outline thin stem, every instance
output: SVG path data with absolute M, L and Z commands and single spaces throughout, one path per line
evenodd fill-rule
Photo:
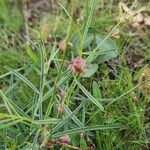
M 62 62 L 60 68 L 58 72 L 58 74 L 54 82 L 54 88 L 52 96 L 49 103 L 46 111 L 45 118 L 49 118 L 48 117 L 51 111 L 52 105 L 53 100 L 54 100 L 56 88 L 57 88 L 57 82 L 58 82 L 63 68 L 65 60 L 65 58 L 67 51 L 67 45 L 69 38 L 71 34 L 72 29 L 72 25 L 73 21 L 71 17 L 70 20 L 70 21 L 68 30 L 67 35 L 65 39 L 66 48 L 65 49 L 63 53 L 62 60 Z

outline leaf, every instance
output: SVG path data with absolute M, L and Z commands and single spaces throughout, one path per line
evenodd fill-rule
M 85 138 L 81 136 L 80 141 L 80 145 L 82 145 L 82 148 L 86 149 L 88 146 L 86 141 Z
M 93 92 L 93 96 L 96 98 L 101 98 L 101 94 L 98 83 L 94 81 L 92 85 Z
M 88 17 L 85 28 L 83 35 L 83 38 L 84 40 L 87 36 L 88 31 L 92 20 L 93 15 L 96 2 L 96 0 L 93 0 L 89 3 L 91 8 L 90 10 L 90 14 L 89 12 Z
M 99 53 L 99 55 L 96 60 L 98 63 L 102 63 L 111 59 L 117 57 L 118 53 L 117 47 L 114 41 L 110 38 L 105 39 L 105 37 L 103 36 L 98 35 L 95 37 L 95 41 L 97 45 L 98 47 L 99 45 L 97 53 Z
M 7 109 L 8 112 L 10 112 L 8 113 L 12 115 L 13 114 L 12 110 L 17 114 L 16 110 L 15 109 L 11 104 L 7 97 L 6 96 L 2 91 L 1 89 L 0 91 L 0 96 L 2 99 Z
M 102 63 L 111 59 L 117 57 L 118 53 L 118 51 L 117 47 L 115 43 L 111 38 L 99 35 L 95 35 L 93 43 L 91 43 L 92 45 L 96 44 L 98 46 L 92 51 L 88 52 L 87 54 L 89 53 L 89 55 L 86 60 L 87 60 L 88 63 L 91 63 L 96 60 L 97 63 L 99 63 L 97 64 Z M 93 49 L 93 47 L 90 48 Z
M 84 77 L 91 77 L 93 74 L 94 76 L 94 74 L 98 69 L 98 65 L 96 64 L 90 64 L 83 75 L 81 76 Z
M 81 104 L 72 112 L 66 105 L 65 107 L 65 111 L 68 116 L 65 118 L 64 117 L 64 121 L 59 123 L 60 124 L 58 124 L 53 128 L 53 132 L 57 131 L 57 130 L 63 126 L 66 122 L 68 122 L 69 119 L 72 119 L 79 127 L 83 127 L 85 125 L 81 122 L 80 121 L 75 115 L 75 113 L 77 113 L 85 103 L 85 101 L 81 102 Z
M 0 79 L 1 79 L 11 74 L 11 72 L 8 72 L 2 75 L 0 75 Z M 24 69 L 25 68 L 21 68 L 17 69 L 17 71 L 20 71 Z
M 83 49 L 84 49 L 90 46 L 90 45 L 94 40 L 94 35 L 90 34 L 88 34 L 84 41 L 83 45 Z
M 92 102 L 102 111 L 104 111 L 104 107 L 90 94 L 81 84 L 81 83 L 76 80 L 75 81 L 76 83 L 82 91 L 91 101 Z
M 38 145 L 37 142 L 38 144 L 38 139 L 40 134 L 40 130 L 38 130 L 34 137 L 33 143 L 32 146 L 32 150 L 37 150 L 38 149 Z
M 60 123 L 64 121 L 63 119 L 59 119 L 52 118 L 43 120 L 35 121 L 33 122 L 38 125 L 47 124 L 55 124 Z
M 32 89 L 37 93 L 39 94 L 39 92 L 37 88 L 26 78 L 15 70 L 12 69 L 8 67 L 5 68 L 10 71 L 21 80 L 25 83 Z
M 50 66 L 50 65 L 52 61 L 59 51 L 59 49 L 56 50 L 56 44 L 54 44 L 54 46 L 52 48 L 50 56 L 48 61 L 46 62 L 44 68 L 45 66 L 44 72 L 45 70 L 45 74 L 47 74 L 49 70 Z
M 27 47 L 26 51 L 28 55 L 33 61 L 38 62 L 39 62 L 39 57 L 38 56 L 31 48 Z
M 71 78 L 71 76 L 70 72 L 67 71 L 66 73 L 61 75 L 60 78 L 60 79 L 57 84 L 58 84 L 59 87 Z M 44 101 L 49 98 L 52 94 L 54 89 L 54 87 L 53 87 L 43 96 L 42 100 L 43 98 L 43 102 Z M 47 83 L 49 83 L 48 80 Z
M 84 49 L 90 46 L 90 45 L 94 40 L 94 35 L 92 34 L 88 34 L 84 40 L 83 43 L 83 49 Z M 71 39 L 71 43 L 76 47 L 74 48 L 79 49 L 81 41 L 78 35 L 77 34 L 73 34 L 72 38 Z
M 3 129 L 7 128 L 11 126 L 15 125 L 21 121 L 19 120 L 13 120 L 9 121 L 3 124 L 3 122 L 2 124 L 0 120 L 0 130 Z
M 70 130 L 62 131 L 64 132 L 59 132 L 55 134 L 53 134 L 53 138 L 55 138 L 60 137 L 64 135 L 68 135 L 76 133 L 84 132 L 89 131 L 99 130 L 103 130 L 116 129 L 124 127 L 121 125 L 93 125 L 95 126 L 90 126 L 82 127 Z
M 71 41 L 70 41 L 76 49 L 78 49 L 80 44 L 80 40 L 77 34 L 73 34 L 71 38 Z

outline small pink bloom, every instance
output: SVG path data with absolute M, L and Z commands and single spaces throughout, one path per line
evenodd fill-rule
M 76 73 L 80 73 L 85 72 L 86 64 L 86 60 L 80 57 L 78 57 L 74 59 L 70 66 L 70 67 L 72 71 L 72 72 Z
M 61 137 L 60 136 L 59 140 L 64 143 L 69 143 L 70 142 L 70 138 L 69 135 L 65 135 Z

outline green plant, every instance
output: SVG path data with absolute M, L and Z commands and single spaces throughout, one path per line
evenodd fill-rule
M 73 20 L 70 11 L 66 9 L 63 3 L 59 5 L 65 13 L 59 18 L 68 28 L 62 27 L 65 34 L 63 41 L 66 47 L 61 51 L 56 42 L 51 43 L 46 45 L 43 40 L 43 36 L 37 28 L 36 32 L 39 36 L 38 42 L 30 41 L 30 45 L 25 43 L 19 47 L 21 50 L 25 49 L 24 53 L 15 50 L 7 56 L 8 51 L 1 50 L 1 68 L 2 75 L 0 75 L 1 84 L 0 97 L 0 149 L 79 149 L 102 149 L 107 150 L 114 149 L 138 149 L 142 147 L 148 147 L 150 143 L 149 140 L 149 131 L 148 126 L 145 122 L 144 108 L 146 107 L 148 100 L 148 95 L 142 96 L 142 102 L 134 100 L 134 93 L 139 99 L 140 93 L 138 88 L 142 83 L 134 85 L 132 73 L 124 58 L 121 57 L 122 53 L 118 45 L 123 42 L 121 38 L 116 42 L 110 37 L 111 33 L 105 34 L 100 34 L 95 30 L 91 30 L 92 26 L 92 21 L 96 0 L 92 0 L 86 3 L 86 16 L 87 20 L 83 21 L 79 24 Z M 116 66 L 114 63 L 111 67 L 106 64 L 113 59 L 118 57 L 120 53 L 119 62 Z M 113 80 L 110 76 L 110 70 L 114 68 L 118 71 Z M 62 36 L 60 29 L 56 25 L 56 30 L 53 36 L 57 33 Z M 71 6 L 73 10 L 77 1 L 73 0 Z M 75 65 L 75 70 L 71 69 L 71 65 Z M 70 48 L 68 43 L 71 43 Z

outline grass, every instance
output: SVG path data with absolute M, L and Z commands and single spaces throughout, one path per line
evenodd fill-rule
M 67 5 L 64 0 L 59 3 L 59 13 L 51 15 L 44 13 L 39 16 L 39 26 L 29 26 L 29 39 L 26 39 L 21 31 L 25 24 L 20 1 L 12 3 L 12 16 L 9 9 L 11 6 L 7 1 L 2 0 L 0 7 L 0 21 L 2 25 L 0 28 L 0 37 L 1 41 L 0 50 L 0 149 L 19 149 L 23 150 L 30 149 L 50 149 L 55 150 L 60 149 L 69 150 L 67 149 L 102 150 L 122 150 L 126 149 L 131 150 L 149 149 L 150 145 L 150 125 L 148 112 L 149 104 L 149 87 L 143 90 L 142 86 L 149 82 L 149 77 L 141 81 L 141 71 L 149 62 L 149 40 L 148 29 L 140 30 L 140 35 L 134 37 L 129 33 L 134 31 L 127 22 L 122 24 L 117 18 L 119 10 L 117 3 L 112 0 L 108 2 L 95 0 L 80 2 L 76 0 L 72 1 L 70 5 Z M 86 60 L 86 75 L 83 73 L 73 73 L 69 66 L 73 59 L 80 56 Z M 74 10 L 77 4 L 83 5 L 83 13 L 84 19 L 77 22 L 72 16 L 71 10 Z M 138 2 L 138 6 L 131 7 L 136 1 L 132 3 L 128 0 L 127 5 L 135 10 L 148 5 L 148 1 Z M 64 143 L 59 139 L 67 134 L 71 139 L 69 143 Z M 135 68 L 131 66 L 139 63 L 134 58 L 138 56 L 145 60 Z M 120 31 L 120 38 L 115 38 L 111 36 L 118 27 Z M 60 41 L 63 41 L 64 49 L 60 50 Z M 112 30 L 107 32 L 105 28 L 113 26 Z M 129 62 L 130 53 L 135 54 Z M 48 40 L 48 35 L 52 35 L 52 39 Z M 63 95 L 61 95 L 60 91 L 63 91 Z M 14 19 L 16 13 L 16 19 Z

